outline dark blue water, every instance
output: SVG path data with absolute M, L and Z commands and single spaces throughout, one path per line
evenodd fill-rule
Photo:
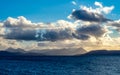
M 0 75 L 120 75 L 120 56 L 83 56 L 79 57 L 75 56 L 77 57 L 42 57 L 38 58 L 41 60 L 31 60 L 33 61 L 29 60 L 0 60 Z

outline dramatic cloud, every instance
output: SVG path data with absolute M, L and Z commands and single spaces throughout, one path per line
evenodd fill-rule
M 6 20 L 3 22 L 3 28 L 7 28 L 4 30 L 5 32 L 3 37 L 6 39 L 20 40 L 29 41 L 31 40 L 36 41 L 54 41 L 72 39 L 84 40 L 88 40 L 90 37 L 91 36 L 97 37 L 101 37 L 105 32 L 102 28 L 101 26 L 97 25 L 81 26 L 80 25 L 78 29 L 76 25 L 75 27 L 75 23 L 72 23 L 62 20 L 52 23 L 47 24 L 43 23 L 44 24 L 37 23 L 33 23 L 25 18 L 26 17 L 20 16 L 22 17 L 18 17 L 18 19 L 14 18 L 10 18 L 10 17 Z M 3 33 L 2 31 L 1 33 Z M 36 27 L 33 27 L 34 26 Z
M 105 18 L 102 14 L 90 12 L 85 10 L 74 10 L 76 11 L 72 12 L 72 18 L 79 20 L 88 21 L 97 22 L 101 22 L 112 21 L 109 19 Z
M 61 30 L 63 29 L 59 30 L 55 29 L 56 30 L 52 29 L 54 30 L 46 30 L 43 34 L 42 32 L 38 33 L 39 37 L 37 38 L 41 41 L 55 41 L 60 40 L 71 39 L 75 38 L 72 36 L 72 31 L 69 29 L 65 29 Z
M 75 38 L 83 40 L 88 40 L 90 38 L 89 35 L 83 34 L 73 34 L 75 33 L 72 34 Z
M 25 41 L 30 40 L 37 40 L 36 36 L 35 38 L 36 32 L 35 30 L 25 30 L 18 28 L 20 29 L 16 28 L 14 29 L 13 29 L 8 33 L 5 34 L 4 38 L 9 39 L 22 40 L 27 40 Z
M 114 34 L 114 28 L 118 33 L 120 30 L 120 20 L 116 21 L 112 21 L 112 20 L 105 17 L 105 15 L 110 13 L 114 8 L 114 6 L 106 7 L 108 6 L 103 6 L 102 3 L 98 2 L 96 2 L 94 3 L 96 8 L 89 7 L 83 6 L 81 5 L 79 10 L 74 9 L 69 18 L 74 19 L 76 20 L 74 21 L 58 20 L 58 21 L 47 23 L 42 22 L 38 23 L 34 23 L 22 16 L 16 18 L 10 17 L 9 17 L 5 20 L 0 22 L 0 49 L 9 48 L 9 47 L 16 48 L 21 48 L 26 50 L 30 50 L 30 49 L 34 50 L 34 49 L 38 50 L 43 49 L 61 49 L 80 48 L 80 47 L 85 49 L 86 50 L 99 49 L 104 48 L 111 49 L 117 46 L 116 48 L 119 49 L 119 47 L 120 41 L 119 43 L 120 38 L 114 38 L 111 36 Z M 73 6 L 74 5 L 78 5 L 76 2 L 72 1 Z M 111 35 L 109 34 L 113 34 Z
M 102 14 L 107 14 L 111 12 L 114 8 L 114 6 L 106 7 L 105 7 L 99 2 L 95 2 L 95 6 L 97 6 L 99 7 L 94 9 L 91 7 L 82 6 L 81 4 L 80 9 L 81 10 L 75 10 L 75 8 L 70 16 L 69 14 L 68 18 L 72 19 L 71 18 L 73 19 L 86 21 L 97 22 L 103 22 L 110 21 L 112 20 L 107 18 Z
M 107 25 L 109 26 L 113 26 L 111 28 L 116 30 L 119 31 L 120 31 L 120 20 L 115 20 L 117 21 L 108 22 Z
M 84 34 L 93 36 L 97 37 L 101 37 L 105 32 L 106 34 L 106 30 L 102 27 L 98 25 L 91 25 L 87 26 L 84 26 L 77 29 L 77 33 L 80 34 Z
M 88 35 L 84 34 L 80 34 L 76 33 L 76 27 L 74 23 L 73 25 L 73 23 L 62 20 L 57 21 L 57 22 L 45 24 L 46 23 L 33 23 L 25 18 L 26 17 L 21 16 L 21 17 L 16 18 L 18 19 L 10 17 L 6 20 L 3 23 L 3 28 L 7 28 L 5 30 L 4 38 L 7 39 L 20 40 L 31 41 L 29 40 L 40 41 L 55 41 L 62 40 L 73 39 L 86 40 L 90 38 Z

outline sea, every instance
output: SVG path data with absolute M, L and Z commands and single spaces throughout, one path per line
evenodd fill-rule
M 98 56 L 95 55 L 91 56 L 40 56 L 39 58 L 35 59 L 31 58 L 22 60 L 23 59 L 18 60 L 20 59 L 0 59 L 0 75 L 120 75 L 120 56 L 118 55 L 100 55 Z M 22 58 L 24 58 L 23 56 Z

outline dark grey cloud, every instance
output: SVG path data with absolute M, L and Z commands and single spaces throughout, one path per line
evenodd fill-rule
M 90 12 L 89 12 L 85 10 L 74 10 L 76 11 L 72 12 L 71 16 L 72 14 L 72 18 L 79 20 L 87 21 L 96 22 L 102 22 L 111 21 L 111 20 L 106 18 L 101 14 Z
M 52 30 L 53 31 L 49 31 L 45 34 L 43 34 L 43 37 L 47 40 L 55 41 L 58 40 L 71 39 L 75 38 L 81 40 L 85 40 L 89 39 L 89 36 L 85 34 L 80 34 L 78 35 L 77 33 L 73 33 L 71 30 L 67 29 L 57 32 Z
M 89 39 L 91 37 L 89 35 L 85 34 L 78 34 L 80 35 L 76 34 L 73 33 L 72 35 L 76 38 L 78 39 L 85 40 Z
M 56 28 L 55 26 L 51 26 L 50 27 L 49 29 L 49 23 L 47 26 L 48 26 L 45 30 L 45 28 L 41 28 L 41 26 L 38 26 L 39 24 L 31 23 L 32 22 L 23 17 L 19 17 L 18 19 L 10 18 L 3 22 L 3 24 L 6 31 L 7 29 L 6 33 L 1 37 L 4 37 L 6 39 L 21 40 L 30 41 L 30 40 L 37 41 L 55 41 L 62 40 L 71 39 L 75 39 L 73 38 L 80 40 L 86 40 L 90 38 L 90 36 L 99 37 L 101 37 L 105 32 L 105 30 L 99 25 L 95 25 L 83 26 L 76 29 L 77 28 L 72 29 L 71 27 L 66 28 L 65 26 L 62 26 L 64 24 L 65 25 L 66 25 L 69 23 L 61 22 L 58 24 L 63 24 L 61 25 L 59 26 L 61 27 L 57 27 L 57 25 L 55 24 L 53 25 L 56 25 Z M 95 14 L 92 13 L 92 14 L 85 11 L 84 12 L 87 12 L 85 13 L 83 13 L 83 11 L 82 12 L 83 16 L 82 17 L 86 19 L 87 19 L 87 18 L 86 14 L 88 14 L 88 17 L 91 17 L 91 15 L 94 16 L 92 19 L 95 17 L 96 17 Z M 32 28 L 33 26 L 37 26 L 39 27 L 36 29 L 37 28 Z M 73 14 L 74 16 L 74 11 Z M 78 12 L 80 12 L 79 10 Z M 84 17 L 85 15 L 86 17 Z M 44 25 L 43 23 L 42 25 Z M 79 14 L 78 15 L 79 17 Z
M 11 29 L 11 31 L 7 33 L 6 34 L 4 37 L 4 38 L 9 39 L 20 40 L 31 41 L 29 40 L 40 41 L 53 41 L 62 40 L 71 39 L 75 38 L 81 40 L 86 40 L 90 38 L 90 36 L 99 37 L 100 37 L 106 32 L 101 26 L 97 25 L 91 25 L 89 26 L 84 26 L 80 27 L 73 32 L 72 30 L 68 28 L 62 29 L 39 29 L 39 30 L 38 34 L 37 31 L 34 29 L 24 29 L 24 30 L 20 28 Z
M 108 26 L 112 26 L 113 29 L 117 31 L 120 31 L 120 21 L 118 20 L 119 21 L 114 21 L 107 23 Z
M 50 41 L 55 41 L 59 40 L 72 39 L 73 38 L 72 33 L 73 32 L 69 29 L 60 30 L 56 30 L 52 29 L 54 30 L 46 30 L 46 32 L 44 33 L 40 32 L 38 33 L 39 35 L 38 39 L 41 41 L 43 40 Z
M 25 30 L 18 28 L 14 28 L 12 29 L 11 30 L 11 31 L 7 33 L 6 34 L 4 37 L 4 38 L 8 39 L 21 40 L 37 40 L 36 36 L 35 38 L 36 32 L 35 30 Z
M 85 32 L 84 30 L 85 33 L 83 33 L 82 34 L 83 30 L 79 31 L 82 33 L 79 33 L 78 33 L 79 30 L 76 31 L 78 32 L 72 32 L 70 29 L 63 29 L 59 30 L 55 29 L 48 30 L 44 30 L 44 32 L 40 29 L 39 33 L 36 33 L 36 30 L 25 30 L 18 28 L 20 29 L 12 29 L 12 31 L 11 31 L 4 36 L 4 38 L 8 39 L 19 40 L 31 41 L 29 40 L 37 41 L 54 41 L 52 42 L 60 40 L 72 39 L 75 38 L 81 40 L 86 40 L 90 38 L 90 37 L 87 33 L 86 35 L 87 31 Z M 37 38 L 36 36 L 37 34 Z
M 112 26 L 119 27 L 120 27 L 120 23 L 114 22 L 109 24 Z
M 55 41 L 59 40 L 72 39 L 74 38 L 82 40 L 86 40 L 90 37 L 88 36 L 83 34 L 79 34 L 79 35 L 75 33 L 72 32 L 71 29 L 66 29 L 68 28 L 64 29 L 59 29 L 61 30 L 56 29 L 44 30 L 44 33 L 42 29 L 39 30 L 39 33 L 36 32 L 36 30 L 29 30 L 25 29 L 25 30 L 19 28 L 15 29 L 17 28 L 13 28 L 9 33 L 5 33 L 7 34 L 3 37 L 7 39 L 21 40 L 30 41 L 30 40 L 39 41 Z M 36 36 L 37 34 L 37 38 Z
M 93 36 L 98 37 L 100 37 L 106 32 L 105 29 L 102 29 L 104 28 L 98 25 L 90 25 L 88 26 L 83 26 L 77 29 L 77 33 L 80 34 L 84 34 Z

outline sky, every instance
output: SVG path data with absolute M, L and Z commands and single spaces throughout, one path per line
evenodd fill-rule
M 66 16 L 70 13 L 72 9 L 71 2 L 70 0 L 57 0 L 59 1 L 53 0 L 35 0 L 37 1 L 31 0 L 10 0 L 12 1 L 8 0 L 1 0 L 0 3 L 0 9 L 2 9 L 1 12 L 0 16 L 2 17 L 0 17 L 1 19 L 5 19 L 10 16 L 12 17 L 23 16 L 24 16 L 33 21 L 37 21 L 37 22 L 41 21 L 48 22 L 55 21 L 59 19 L 66 19 L 65 16 Z M 67 9 L 64 8 L 68 7 L 67 8 Z
M 95 1 L 96 0 L 74 0 L 76 1 L 78 5 L 76 6 L 72 5 L 72 0 L 49 0 L 51 1 L 47 0 L 35 0 L 37 1 L 31 0 L 0 0 L 0 10 L 1 8 L 0 16 L 0 20 L 4 20 L 8 17 L 13 17 L 24 16 L 28 19 L 29 19 L 34 22 L 54 22 L 54 21 L 62 19 L 67 20 L 67 18 L 66 18 L 71 12 L 73 8 L 79 8 L 79 4 L 80 5 L 95 6 L 93 5 Z M 113 0 L 98 0 L 98 2 L 102 2 L 104 5 L 109 6 L 114 5 L 115 7 L 114 11 L 113 9 L 113 14 L 115 14 L 114 20 L 115 19 L 120 17 L 119 14 L 120 14 L 119 9 L 119 0 L 117 2 Z M 111 16 L 112 15 L 108 16 L 111 17 Z
M 1 50 L 9 48 L 13 48 L 18 49 L 16 48 L 21 48 L 25 50 L 29 50 L 36 49 L 40 50 L 47 49 L 53 49 L 74 48 L 79 48 L 81 47 L 88 51 L 93 50 L 102 49 L 115 50 L 119 50 L 120 48 L 120 41 L 119 43 L 120 37 L 120 11 L 119 9 L 120 5 L 117 3 L 120 3 L 119 0 L 118 1 L 110 0 L 63 0 L 14 0 L 0 0 L 0 48 Z

